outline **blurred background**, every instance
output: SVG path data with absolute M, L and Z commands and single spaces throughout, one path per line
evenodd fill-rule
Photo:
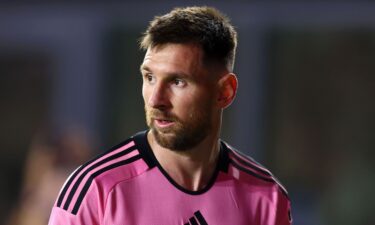
M 305 225 L 375 225 L 374 202 L 375 178 L 375 2 L 367 1 L 294 1 L 150 1 L 140 0 L 136 2 L 118 1 L 18 1 L 0 1 L 0 171 L 0 225 L 46 224 L 53 203 L 63 182 L 76 167 L 94 155 L 105 150 L 146 127 L 144 118 L 139 69 L 144 53 L 138 50 L 137 41 L 153 16 L 166 13 L 176 6 L 207 5 L 216 7 L 230 17 L 240 34 L 235 71 L 239 79 L 238 97 L 225 114 L 222 138 L 271 169 L 288 189 L 292 203 L 294 224 Z

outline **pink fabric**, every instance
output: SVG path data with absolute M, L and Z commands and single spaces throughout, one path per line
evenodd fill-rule
M 110 165 L 127 159 L 131 157 L 139 154 L 138 151 L 133 151 L 128 154 L 121 157 L 113 160 L 109 162 L 103 164 L 99 166 L 87 173 L 87 174 L 82 181 L 78 187 L 78 188 L 72 200 L 72 202 L 76 202 L 79 195 L 87 181 L 91 175 L 99 170 L 104 168 Z M 74 204 L 70 204 L 68 211 L 72 211 L 73 209 Z
M 133 141 L 119 148 L 114 151 L 109 153 L 109 154 L 104 155 L 104 156 L 99 158 L 92 162 L 84 169 L 77 175 L 73 181 L 73 184 L 76 182 L 77 182 L 77 180 L 87 169 L 88 168 L 98 162 L 113 155 L 118 153 L 131 147 L 135 145 L 135 144 Z M 65 195 L 65 196 L 62 202 L 62 205 L 63 207 L 66 202 L 68 195 Z M 67 193 L 70 193 L 72 189 L 73 185 L 70 186 L 68 189 Z M 64 184 L 63 189 L 65 185 L 66 184 Z
M 150 166 L 149 159 L 144 158 L 144 149 L 139 148 L 120 158 L 112 160 L 90 172 L 90 174 L 124 159 L 134 158 L 133 162 L 110 169 L 95 178 L 83 199 L 82 203 L 76 215 L 72 214 L 72 208 L 77 200 L 77 196 L 88 179 L 89 174 L 85 177 L 77 191 L 67 211 L 55 205 L 52 210 L 49 225 L 179 225 L 191 224 L 226 225 L 230 224 L 241 225 L 290 225 L 290 202 L 286 193 L 274 179 L 271 174 L 267 175 L 253 168 L 249 164 L 264 169 L 244 156 L 240 156 L 241 160 L 235 159 L 233 150 L 227 149 L 228 164 L 226 169 L 220 170 L 212 186 L 204 192 L 191 192 L 185 191 L 170 182 L 157 165 Z M 123 150 L 129 148 L 129 146 L 120 148 Z

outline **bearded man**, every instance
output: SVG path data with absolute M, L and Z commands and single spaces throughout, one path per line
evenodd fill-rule
M 242 154 L 220 139 L 220 133 L 223 110 L 231 104 L 235 98 L 238 82 L 233 70 L 237 40 L 237 35 L 228 18 L 216 9 L 208 7 L 175 8 L 166 15 L 155 17 L 143 36 L 140 45 L 146 52 L 140 70 L 143 80 L 142 91 L 145 107 L 146 119 L 149 130 L 138 133 L 122 143 L 78 168 L 69 178 L 63 187 L 52 210 L 49 225 L 76 225 L 80 224 L 101 225 L 175 225 L 179 224 L 242 225 L 291 225 L 290 202 L 286 191 L 269 171 L 250 158 Z

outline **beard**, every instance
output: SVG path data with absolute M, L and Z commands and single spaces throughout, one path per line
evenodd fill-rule
M 207 104 L 202 106 L 199 110 L 191 110 L 191 111 L 187 120 L 183 121 L 173 114 L 159 109 L 153 108 L 147 108 L 145 105 L 146 117 L 147 125 L 149 126 L 150 130 L 155 138 L 156 142 L 161 146 L 168 149 L 176 151 L 186 151 L 194 147 L 206 138 L 212 129 L 211 122 L 211 109 Z M 162 118 L 169 121 L 173 121 L 173 125 L 165 128 L 160 128 L 155 126 L 154 118 Z

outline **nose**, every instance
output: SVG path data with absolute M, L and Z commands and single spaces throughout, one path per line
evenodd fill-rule
M 170 105 L 170 103 L 168 95 L 168 90 L 166 86 L 160 83 L 152 86 L 151 95 L 149 96 L 148 103 L 150 107 L 160 109 L 165 109 L 169 107 Z

